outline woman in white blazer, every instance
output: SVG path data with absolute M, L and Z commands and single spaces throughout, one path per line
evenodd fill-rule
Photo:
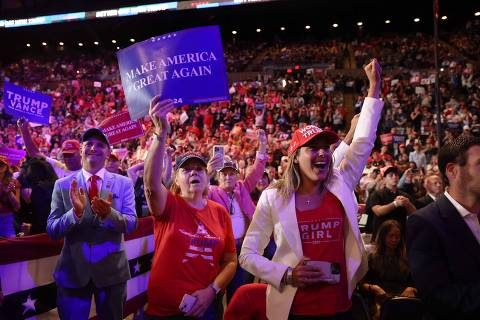
M 368 94 L 365 99 L 352 142 L 338 168 L 334 168 L 331 152 L 329 146 L 339 139 L 334 132 L 322 130 L 314 126 L 308 126 L 295 132 L 289 148 L 289 165 L 282 179 L 263 192 L 260 198 L 252 221 L 245 237 L 239 259 L 242 267 L 259 278 L 268 282 L 267 295 L 267 317 L 272 320 L 295 319 L 303 319 L 325 317 L 347 318 L 351 303 L 351 294 L 357 283 L 368 270 L 367 260 L 357 223 L 357 204 L 353 191 L 358 182 L 376 139 L 376 130 L 384 103 L 379 99 L 381 79 L 381 68 L 375 58 L 364 68 L 370 84 Z M 273 232 L 277 249 L 271 261 L 261 256 L 270 239 Z

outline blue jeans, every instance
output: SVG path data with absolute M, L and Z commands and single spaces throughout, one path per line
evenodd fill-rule
M 16 236 L 14 225 L 14 217 L 13 213 L 2 213 L 4 214 L 0 214 L 0 237 L 8 238 L 12 238 Z

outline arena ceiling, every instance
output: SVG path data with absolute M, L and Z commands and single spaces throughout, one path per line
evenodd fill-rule
M 87 44 L 96 41 L 111 46 L 127 47 L 130 38 L 141 40 L 168 32 L 197 26 L 219 24 L 221 28 L 224 41 L 229 41 L 235 38 L 239 40 L 272 40 L 284 38 L 300 39 L 305 37 L 328 38 L 352 38 L 369 34 L 375 34 L 387 32 L 406 33 L 418 32 L 433 33 L 433 0 L 403 0 L 399 1 L 359 0 L 278 0 L 244 5 L 215 8 L 160 12 L 136 16 L 54 24 L 30 27 L 8 28 L 0 28 L 0 34 L 4 43 L 9 43 L 9 55 L 24 50 L 27 42 L 32 44 L 31 50 L 45 41 L 56 43 L 70 41 L 72 45 L 81 41 Z M 105 0 L 62 1 L 54 0 L 1 0 L 0 19 L 15 19 L 70 12 L 103 10 L 133 5 L 159 3 L 163 1 Z M 449 18 L 440 22 L 440 33 L 463 28 L 467 20 L 480 19 L 473 14 L 480 10 L 480 1 L 439 0 L 440 16 L 445 15 Z M 111 43 L 111 39 L 118 39 L 116 44 Z M 414 18 L 419 18 L 420 22 L 414 22 Z M 384 20 L 390 20 L 391 24 L 386 24 Z M 362 27 L 357 26 L 358 22 L 362 22 Z M 203 3 L 209 0 L 198 0 Z M 86 45 L 83 50 L 89 50 Z M 333 24 L 339 25 L 334 29 Z M 232 31 L 238 32 L 233 36 Z

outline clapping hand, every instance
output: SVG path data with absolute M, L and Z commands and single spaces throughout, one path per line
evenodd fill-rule
M 111 206 L 113 198 L 113 193 L 109 192 L 106 200 L 98 197 L 94 197 L 91 201 L 91 206 L 93 213 L 100 217 L 102 219 L 103 219 L 111 213 Z
M 70 197 L 70 200 L 74 210 L 75 215 L 80 219 L 83 215 L 87 202 L 87 197 L 83 188 L 82 187 L 78 188 L 78 184 L 77 180 L 73 180 L 71 184 L 69 193 Z

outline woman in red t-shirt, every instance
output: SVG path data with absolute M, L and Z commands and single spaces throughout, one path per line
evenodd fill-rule
M 155 138 L 148 153 L 144 170 L 145 192 L 150 211 L 155 218 L 154 233 L 155 247 L 147 293 L 148 298 L 147 315 L 153 319 L 220 319 L 222 314 L 217 308 L 216 297 L 220 290 L 225 289 L 235 273 L 237 261 L 234 238 L 230 218 L 226 210 L 220 205 L 205 198 L 208 191 L 208 177 L 206 171 L 207 164 L 201 155 L 191 152 L 187 153 L 176 159 L 174 180 L 171 192 L 166 189 L 160 178 L 163 173 L 163 162 L 168 125 L 166 114 L 173 109 L 173 102 L 169 100 L 161 101 L 158 96 L 152 99 L 150 106 L 150 115 L 155 127 Z M 190 309 L 181 309 L 180 304 L 188 298 L 188 294 L 191 300 L 195 300 Z

